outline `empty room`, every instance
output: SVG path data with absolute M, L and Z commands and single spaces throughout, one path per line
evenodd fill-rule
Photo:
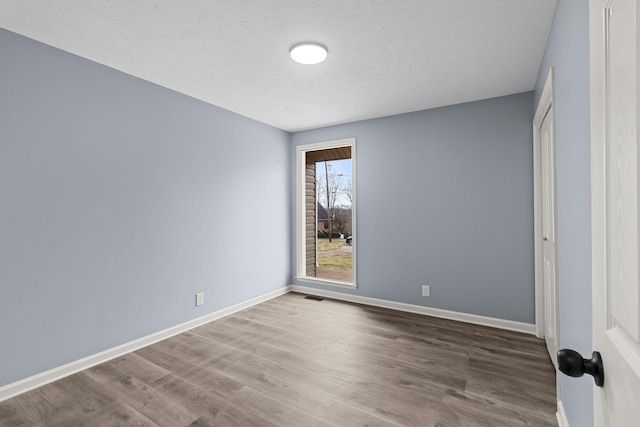
M 638 129 L 640 118 L 640 7 L 635 0 L 567 0 L 221 1 L 0 1 L 0 426 L 212 426 L 629 427 L 640 420 L 640 231 Z

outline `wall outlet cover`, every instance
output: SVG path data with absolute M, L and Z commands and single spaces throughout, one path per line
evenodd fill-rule
M 430 286 L 426 285 L 423 285 L 422 288 L 422 295 L 426 297 L 429 297 L 430 295 Z
M 196 293 L 196 306 L 198 306 L 203 305 L 204 301 L 204 293 L 202 292 L 198 293 Z

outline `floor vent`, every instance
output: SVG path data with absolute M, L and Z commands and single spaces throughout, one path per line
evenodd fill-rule
M 324 299 L 324 298 L 316 296 L 310 295 L 308 295 L 303 298 L 306 299 L 317 301 L 323 301 Z

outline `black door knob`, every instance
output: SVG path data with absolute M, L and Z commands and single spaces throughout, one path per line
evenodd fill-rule
M 557 354 L 557 358 L 559 370 L 565 374 L 572 377 L 581 377 L 586 373 L 593 376 L 596 385 L 602 387 L 604 383 L 604 370 L 601 356 L 599 352 L 593 351 L 591 359 L 584 359 L 581 354 L 573 350 L 567 349 L 560 349 Z

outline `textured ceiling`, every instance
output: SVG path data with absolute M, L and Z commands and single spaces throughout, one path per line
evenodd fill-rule
M 23 35 L 287 131 L 294 131 L 414 111 L 527 91 L 534 88 L 557 0 L 272 0 L 24 0 L 0 0 L 0 27 Z M 294 63 L 288 56 L 288 48 L 301 41 L 317 41 L 329 47 L 329 58 L 321 65 L 305 66 Z

